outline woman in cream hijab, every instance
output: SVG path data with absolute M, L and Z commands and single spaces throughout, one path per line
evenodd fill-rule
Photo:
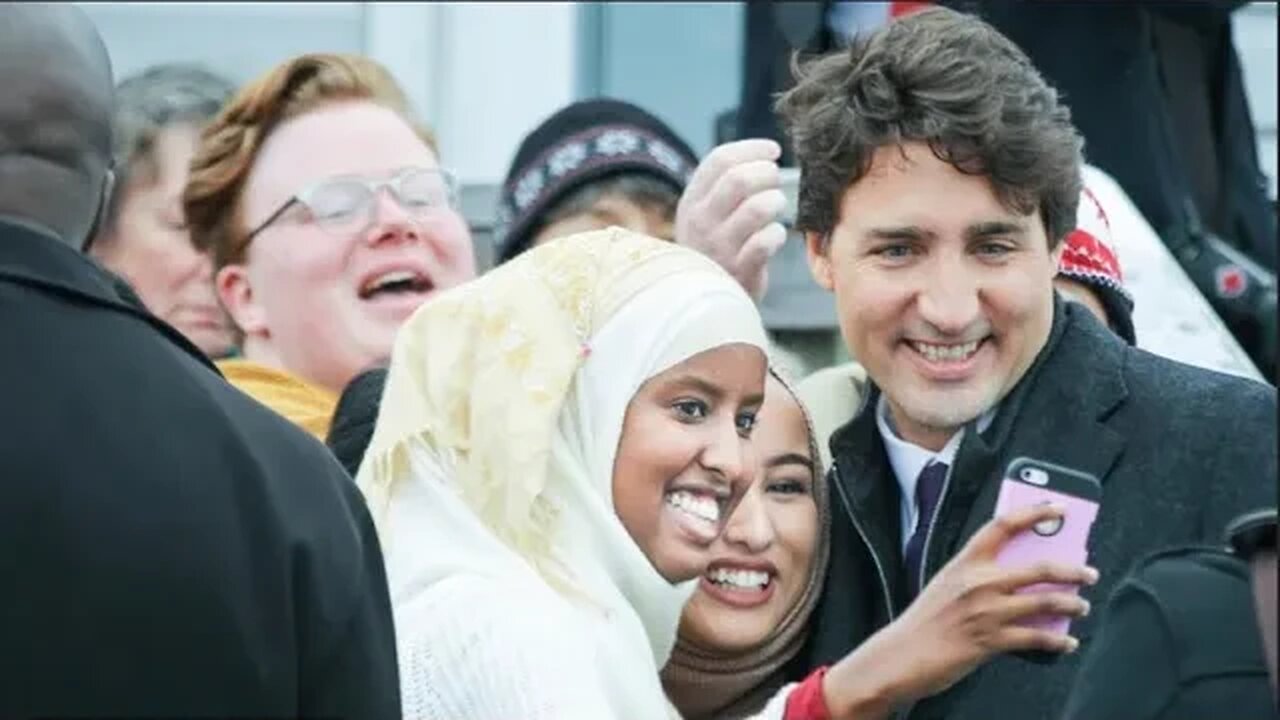
M 456 720 L 663 718 L 671 712 L 657 675 L 671 653 L 681 610 L 709 560 L 708 549 L 755 472 L 748 438 L 765 389 L 765 336 L 753 302 L 735 281 L 713 262 L 687 249 L 613 228 L 555 240 L 425 304 L 398 335 L 374 436 L 357 478 L 380 529 L 395 614 L 405 717 Z

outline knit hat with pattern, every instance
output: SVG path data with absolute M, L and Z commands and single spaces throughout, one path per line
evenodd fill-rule
M 501 189 L 495 234 L 498 262 L 504 262 L 527 249 L 539 221 L 555 203 L 577 188 L 620 172 L 644 172 L 670 183 L 677 193 L 682 192 L 699 160 L 693 150 L 662 121 L 635 105 L 612 99 L 594 99 L 576 102 L 555 113 L 530 133 L 521 144 Z
M 1131 345 L 1135 344 L 1136 337 L 1132 316 L 1134 300 L 1123 284 L 1123 274 L 1106 213 L 1092 192 L 1086 187 L 1082 192 L 1078 208 L 1077 227 L 1067 235 L 1059 265 L 1059 275 L 1083 284 L 1093 291 L 1101 301 L 1107 313 L 1111 326 Z

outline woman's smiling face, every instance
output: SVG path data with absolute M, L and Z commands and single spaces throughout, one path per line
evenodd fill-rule
M 702 352 L 648 379 L 628 404 L 613 473 L 613 501 L 619 520 L 659 573 L 672 583 L 690 580 L 703 574 L 711 557 L 709 551 L 722 532 L 726 518 L 742 496 L 754 474 L 755 458 L 749 441 L 763 397 L 767 361 L 759 347 L 733 343 Z
M 680 635 L 698 647 L 721 652 L 746 652 L 758 647 L 770 637 L 803 594 L 810 578 L 819 532 L 818 510 L 813 493 L 815 477 L 808 427 L 799 404 L 783 384 L 770 375 L 765 401 L 758 415 L 753 443 L 759 461 L 754 479 L 745 496 L 729 518 L 722 536 L 710 547 L 712 559 L 682 617 Z

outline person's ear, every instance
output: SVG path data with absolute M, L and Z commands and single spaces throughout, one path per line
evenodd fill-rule
M 830 240 L 828 236 L 808 230 L 805 234 L 806 254 L 811 274 L 818 285 L 828 291 L 832 291 L 834 287 L 829 251 Z
M 243 264 L 232 264 L 224 267 L 216 272 L 214 280 L 215 290 L 219 300 L 236 326 L 246 337 L 261 337 L 268 334 L 265 310 L 257 300 L 247 269 Z
M 116 187 L 116 177 L 113 167 L 108 166 L 105 170 L 99 194 L 99 200 L 92 224 L 81 244 L 81 251 L 87 253 L 100 234 L 106 230 Z

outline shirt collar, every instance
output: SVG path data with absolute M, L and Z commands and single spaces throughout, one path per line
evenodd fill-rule
M 935 452 L 901 439 L 893 427 L 885 395 L 881 393 L 876 408 L 876 423 L 885 445 L 887 455 L 894 473 L 903 489 L 905 497 L 914 497 L 914 485 L 921 471 L 930 463 L 936 461 L 951 465 L 959 448 L 964 432 L 963 428 L 957 431 L 940 451 Z M 996 410 L 992 408 L 982 414 L 977 422 L 979 432 L 984 432 L 993 420 Z

